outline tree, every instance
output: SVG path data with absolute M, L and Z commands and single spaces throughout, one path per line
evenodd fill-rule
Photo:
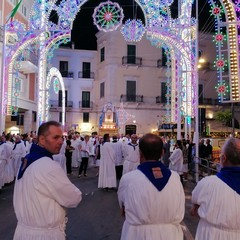
M 223 126 L 227 126 L 227 131 L 228 129 L 228 128 L 231 124 L 232 117 L 232 113 L 231 110 L 226 110 L 224 111 L 217 111 L 215 114 L 215 119 L 222 122 L 223 124 Z

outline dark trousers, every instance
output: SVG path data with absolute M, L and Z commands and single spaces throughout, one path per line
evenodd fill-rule
M 67 174 L 71 174 L 72 172 L 72 154 L 68 153 L 69 154 L 65 154 L 66 158 L 66 162 Z
M 119 180 L 121 179 L 123 170 L 123 165 L 118 165 L 120 166 L 115 166 L 116 172 L 116 179 Z
M 87 170 L 88 164 L 88 159 L 90 158 L 86 157 L 83 157 L 82 160 L 79 170 L 79 174 L 80 176 L 83 170 L 84 172 L 85 175 Z

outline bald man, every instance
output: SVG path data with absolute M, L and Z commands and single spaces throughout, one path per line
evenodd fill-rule
M 182 184 L 181 184 L 179 175 L 175 172 L 168 169 L 159 161 L 163 151 L 163 143 L 160 137 L 150 133 L 142 137 L 139 142 L 141 164 L 134 170 L 123 175 L 120 181 L 118 192 L 118 198 L 120 207 L 125 218 L 125 221 L 122 229 L 121 240 L 173 240 L 183 240 L 183 235 L 182 228 L 180 224 L 184 216 L 185 206 L 185 198 Z
M 199 182 L 192 193 L 192 203 L 193 201 L 192 215 L 199 215 L 200 219 L 197 229 L 195 240 L 224 240 L 228 239 L 235 240 L 240 240 L 240 166 L 240 140 L 236 138 L 229 138 L 222 147 L 220 160 L 222 168 L 220 172 L 215 176 L 210 176 L 206 177 Z

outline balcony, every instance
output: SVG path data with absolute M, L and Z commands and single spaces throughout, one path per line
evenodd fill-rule
M 94 72 L 85 72 L 79 71 L 78 74 L 78 78 L 90 79 L 94 79 L 95 75 Z
M 167 67 L 166 62 L 165 60 L 165 63 L 162 59 L 158 59 L 157 62 L 157 68 L 166 68 Z
M 167 103 L 167 98 L 164 96 L 157 96 L 156 98 L 156 102 L 157 104 L 161 103 L 165 103 L 163 104 Z M 171 102 L 171 99 L 170 100 Z
M 0 42 L 3 42 L 4 34 L 4 27 L 2 26 L 0 26 Z
M 199 105 L 221 105 L 221 104 L 218 99 L 208 98 L 199 98 Z
M 72 72 L 64 71 L 60 71 L 61 74 L 63 78 L 74 78 L 74 73 Z
M 122 65 L 129 65 L 142 66 L 142 59 L 141 57 L 129 56 L 123 56 L 122 59 Z
M 50 105 L 50 108 L 61 108 L 62 106 L 62 102 L 61 102 L 57 100 L 51 100 L 49 101 Z M 73 101 L 67 101 L 65 105 L 66 108 L 72 108 L 73 106 Z
M 79 101 L 79 108 L 84 109 L 92 109 L 93 107 L 93 102 L 91 101 Z
M 120 100 L 120 102 L 129 102 L 142 103 L 143 101 L 143 95 L 121 95 Z

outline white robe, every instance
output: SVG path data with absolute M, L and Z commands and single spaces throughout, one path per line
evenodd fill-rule
M 176 148 L 170 156 L 169 161 L 170 159 L 169 169 L 174 171 L 178 172 L 179 175 L 183 174 L 183 154 L 181 149 L 180 148 Z
M 60 150 L 59 154 L 57 154 L 53 155 L 53 160 L 59 163 L 62 168 L 63 169 L 65 173 L 67 173 L 66 166 L 66 158 L 65 153 L 66 145 L 66 141 L 64 141 Z
M 7 161 L 7 163 L 5 167 L 4 176 L 4 183 L 9 183 L 13 181 L 14 179 L 14 169 L 13 152 L 13 144 L 9 141 L 7 141 L 5 147 L 6 147 L 6 151 L 7 157 L 6 155 Z
M 4 177 L 5 167 L 7 163 L 7 152 L 6 143 L 4 143 L 0 145 L 0 190 L 4 185 Z
M 14 237 L 14 240 L 65 240 L 65 208 L 72 208 L 78 205 L 82 198 L 82 194 L 78 188 L 71 183 L 58 163 L 47 157 L 43 157 L 30 165 L 26 170 L 22 178 L 15 181 L 13 205 L 18 222 Z
M 136 145 L 135 148 L 133 146 L 126 144 L 124 144 L 123 147 L 124 160 L 123 165 L 123 175 L 127 173 L 136 169 L 140 163 L 140 158 L 139 145 Z
M 183 240 L 183 232 L 180 223 L 184 217 L 185 205 L 185 197 L 182 185 L 178 174 L 172 171 L 172 173 L 167 184 L 162 191 L 158 191 L 155 187 L 140 170 L 134 170 L 122 176 L 118 190 L 118 197 L 120 208 L 125 207 L 125 221 L 122 230 L 121 240 Z
M 114 151 L 110 142 L 107 142 L 100 146 L 101 151 L 101 155 L 100 162 L 99 171 L 98 188 L 115 188 L 117 185 L 116 177 L 115 164 L 115 155 Z
M 75 168 L 79 167 L 79 164 L 80 160 L 79 162 L 80 155 L 79 148 L 80 142 L 77 140 L 73 140 L 72 138 L 71 143 L 71 145 L 74 149 L 72 153 L 72 167 Z
M 26 149 L 23 143 L 24 142 L 20 142 L 20 143 L 16 145 L 15 149 L 13 151 L 13 155 L 14 167 L 14 171 L 16 177 L 19 167 L 20 167 L 22 158 L 26 156 Z
M 220 179 L 216 176 L 211 176 L 203 178 L 200 182 L 199 181 L 192 193 L 192 203 L 200 205 L 198 212 L 200 219 L 197 229 L 196 236 L 196 240 L 240 240 L 240 195 L 236 192 Z

